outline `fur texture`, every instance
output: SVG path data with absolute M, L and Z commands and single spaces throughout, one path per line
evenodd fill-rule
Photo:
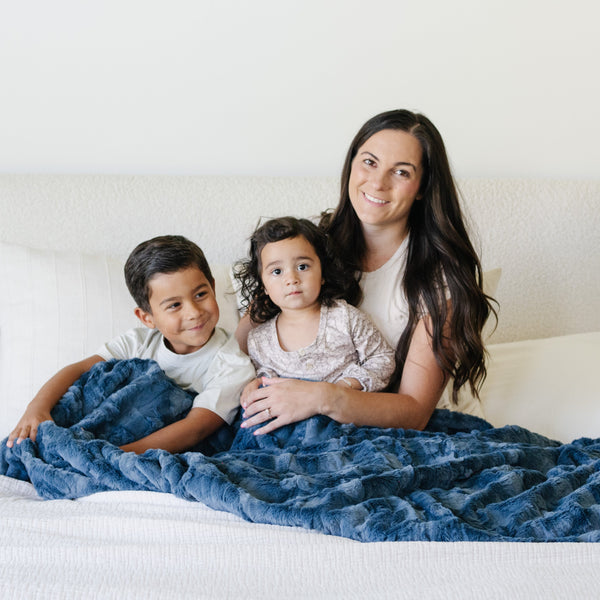
M 166 378 L 155 362 L 136 360 L 99 363 L 71 388 L 52 413 L 55 420 L 41 424 L 36 443 L 27 440 L 12 450 L 1 444 L 0 473 L 32 482 L 42 498 L 75 498 L 106 490 L 146 490 L 170 493 L 236 514 L 250 521 L 309 528 L 362 541 L 430 540 L 441 541 L 600 541 L 600 440 L 581 439 L 565 445 L 516 426 L 495 429 L 481 419 L 447 411 L 435 411 L 426 432 L 341 425 L 321 416 L 281 429 L 272 435 L 253 436 L 251 431 L 234 426 L 220 430 L 195 451 L 174 455 L 158 449 L 141 455 L 122 452 L 117 445 L 131 441 L 186 415 L 193 397 Z

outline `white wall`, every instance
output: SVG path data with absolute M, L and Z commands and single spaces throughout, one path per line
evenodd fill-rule
M 363 121 L 379 111 L 402 106 L 424 112 L 437 124 L 445 139 L 458 177 L 530 176 L 599 178 L 600 80 L 598 76 L 600 4 L 594 0 L 358 0 L 0 0 L 0 172 L 313 175 L 337 175 L 349 141 Z

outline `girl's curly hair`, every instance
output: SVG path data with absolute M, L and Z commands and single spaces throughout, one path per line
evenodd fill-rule
M 335 299 L 343 299 L 353 304 L 359 302 L 361 293 L 356 274 L 345 265 L 334 248 L 324 230 L 307 219 L 302 219 L 289 216 L 269 220 L 256 228 L 250 239 L 249 258 L 237 262 L 234 267 L 234 275 L 240 286 L 239 291 L 242 297 L 242 306 L 247 310 L 252 321 L 256 323 L 264 323 L 277 315 L 282 310 L 274 304 L 266 293 L 261 277 L 261 252 L 267 244 L 297 237 L 304 237 L 315 250 L 321 264 L 323 282 L 318 300 L 329 307 Z

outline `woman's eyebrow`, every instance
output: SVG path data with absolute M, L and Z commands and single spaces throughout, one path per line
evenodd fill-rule
M 408 166 L 412 167 L 415 171 L 417 171 L 417 167 L 412 163 L 408 161 L 399 161 L 394 164 L 394 166 Z M 363 151 L 360 155 L 366 154 L 378 161 L 379 160 L 377 156 L 372 153 L 368 151 Z

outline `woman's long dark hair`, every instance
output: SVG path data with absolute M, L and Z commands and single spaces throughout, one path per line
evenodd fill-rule
M 440 367 L 446 375 L 453 378 L 452 400 L 457 403 L 459 389 L 468 382 L 473 395 L 478 396 L 478 391 L 486 376 L 485 351 L 481 333 L 490 312 L 496 313 L 492 305 L 493 300 L 483 292 L 480 261 L 469 239 L 442 137 L 433 124 L 425 116 L 405 110 L 394 110 L 379 114 L 365 123 L 353 140 L 347 154 L 342 172 L 340 202 L 333 213 L 324 213 L 321 222 L 344 257 L 357 272 L 361 272 L 366 252 L 366 246 L 361 224 L 351 204 L 349 196 L 349 181 L 353 161 L 360 147 L 377 132 L 384 130 L 400 130 L 411 134 L 419 141 L 422 151 L 423 172 L 418 199 L 414 201 L 408 220 L 409 240 L 407 262 L 403 285 L 409 308 L 408 323 L 400 338 L 396 351 L 397 366 L 390 389 L 398 389 L 414 330 L 425 309 L 431 318 L 431 336 L 433 352 Z M 450 308 L 446 298 L 446 286 L 452 299 Z
M 297 237 L 304 237 L 314 249 L 320 261 L 323 281 L 318 299 L 321 304 L 331 306 L 335 299 L 343 298 L 349 301 L 356 298 L 360 288 L 353 272 L 340 257 L 324 230 L 308 220 L 291 217 L 283 217 L 269 220 L 257 228 L 251 237 L 249 255 L 247 259 L 239 262 L 234 266 L 234 276 L 240 284 L 240 293 L 242 297 L 242 306 L 247 309 L 252 321 L 256 323 L 263 323 L 277 315 L 282 309 L 275 305 L 267 294 L 261 278 L 261 252 L 267 244 Z

